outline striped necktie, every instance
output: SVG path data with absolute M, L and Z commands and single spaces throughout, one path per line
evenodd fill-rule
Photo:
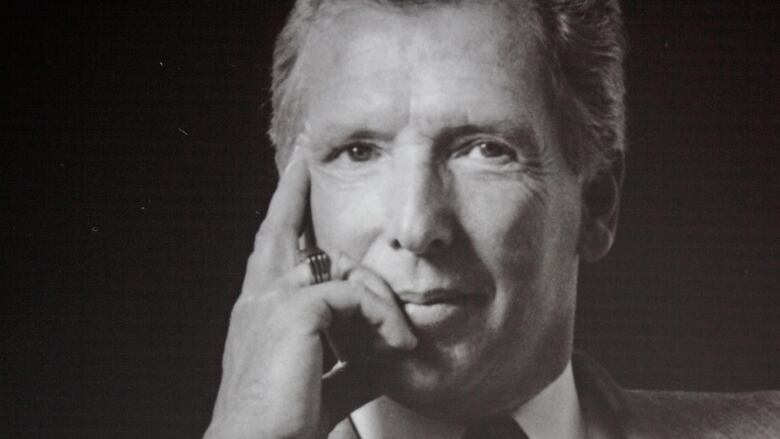
M 484 418 L 468 425 L 462 439 L 529 439 L 527 435 L 517 423 L 510 416 L 496 416 L 494 417 Z

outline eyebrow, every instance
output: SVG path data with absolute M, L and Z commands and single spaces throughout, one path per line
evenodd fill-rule
M 345 126 L 335 126 L 328 129 L 320 139 L 319 145 L 322 147 L 330 147 L 336 144 L 347 143 L 360 140 L 377 139 L 386 142 L 391 142 L 396 135 L 389 131 L 384 131 L 366 128 L 353 130 L 349 129 Z
M 437 143 L 446 145 L 450 144 L 459 138 L 477 134 L 489 134 L 501 137 L 505 137 L 518 147 L 523 149 L 526 153 L 533 154 L 537 154 L 541 153 L 541 145 L 537 133 L 530 124 L 522 124 L 518 125 L 509 121 L 496 124 L 468 124 L 444 129 L 437 137 Z
M 369 129 L 360 129 L 353 132 L 344 139 L 347 141 L 351 141 L 365 139 L 377 139 L 383 141 L 391 141 L 395 137 L 393 133 Z

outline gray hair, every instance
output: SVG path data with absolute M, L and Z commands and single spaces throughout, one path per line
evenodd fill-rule
M 558 116 L 559 130 L 566 160 L 575 172 L 591 175 L 606 168 L 622 156 L 625 149 L 625 120 L 623 63 L 626 42 L 618 0 L 529 0 L 540 18 L 541 27 L 539 38 L 548 73 L 547 81 L 552 93 L 552 107 Z M 275 44 L 271 89 L 273 113 L 269 135 L 276 149 L 277 164 L 285 163 L 296 138 L 301 118 L 299 83 L 293 74 L 303 45 L 322 5 L 334 0 L 298 0 Z M 391 7 L 429 6 L 463 2 L 456 0 L 354 0 Z

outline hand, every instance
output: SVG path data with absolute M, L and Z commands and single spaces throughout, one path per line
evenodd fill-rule
M 358 362 L 350 363 L 322 379 L 323 353 L 321 334 L 337 325 L 356 319 L 371 329 L 370 338 L 378 349 L 413 349 L 417 342 L 393 298 L 391 290 L 380 277 L 343 255 L 332 255 L 331 282 L 314 285 L 310 269 L 306 263 L 298 263 L 298 240 L 303 227 L 309 187 L 308 169 L 301 153 L 296 151 L 281 179 L 269 207 L 268 213 L 256 236 L 254 251 L 249 259 L 242 291 L 233 309 L 223 359 L 223 374 L 212 420 L 204 437 L 225 439 L 244 438 L 321 438 L 353 410 L 376 396 L 368 380 L 363 378 Z M 334 340 L 344 353 L 350 351 L 349 340 Z

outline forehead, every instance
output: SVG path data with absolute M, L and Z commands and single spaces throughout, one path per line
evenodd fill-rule
M 490 115 L 489 107 L 504 110 L 520 102 L 539 101 L 539 61 L 534 12 L 523 1 L 510 4 L 501 2 L 490 4 L 484 2 L 405 9 L 354 2 L 333 4 L 325 7 L 310 34 L 300 58 L 302 103 L 307 124 L 315 114 L 317 120 L 335 122 L 340 119 L 354 123 L 365 117 L 386 118 L 389 114 L 404 119 L 412 108 L 423 109 L 416 114 L 432 115 L 439 119 L 448 117 L 441 112 L 478 106 L 482 109 L 470 111 Z M 361 108 L 361 112 L 349 111 L 339 114 L 339 109 L 350 110 Z M 388 125 L 394 121 L 372 121 Z M 426 102 L 433 104 L 435 108 L 426 107 Z
M 464 49 L 476 60 L 481 57 L 500 58 L 508 65 L 524 61 L 529 53 L 537 49 L 538 16 L 528 2 L 522 0 L 508 1 L 494 0 L 451 2 L 431 2 L 422 6 L 403 6 L 381 5 L 368 0 L 360 1 L 339 1 L 325 2 L 319 11 L 302 49 L 301 58 L 307 72 L 316 72 L 353 62 L 356 58 L 367 59 L 364 55 L 368 51 L 378 54 L 395 49 L 405 49 L 410 60 L 421 57 L 434 58 L 463 53 Z M 387 36 L 392 36 L 393 44 L 389 44 Z

